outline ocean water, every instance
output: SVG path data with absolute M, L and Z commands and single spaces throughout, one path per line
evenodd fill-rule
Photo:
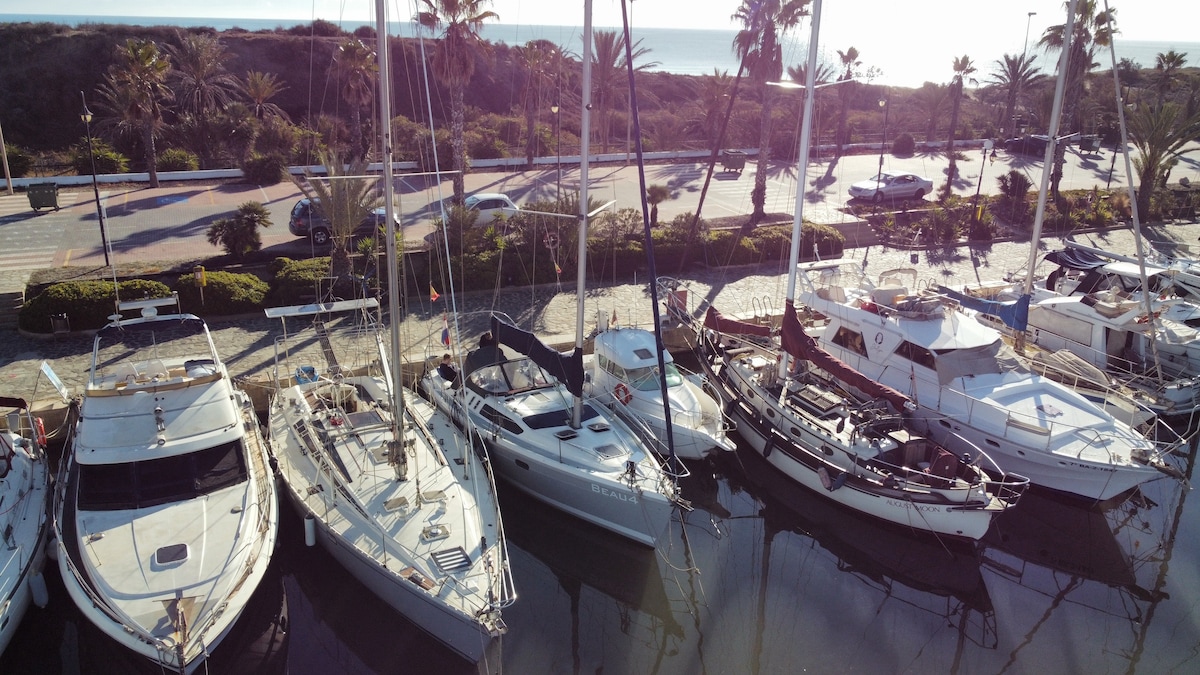
M 731 47 L 736 30 L 685 30 L 666 28 L 643 28 L 634 26 L 633 37 L 651 52 L 645 57 L 654 64 L 647 69 L 690 75 L 712 74 L 716 70 L 735 75 L 740 67 Z M 902 37 L 884 44 L 859 45 L 863 68 L 876 68 L 875 82 L 891 86 L 918 87 L 925 81 L 944 83 L 950 79 L 952 56 L 937 49 L 937 43 L 921 45 Z M 239 28 L 251 31 L 287 28 L 307 22 L 252 19 L 230 19 L 214 17 L 160 17 L 92 16 L 0 13 L 0 22 L 41 21 L 74 25 L 97 23 L 141 25 L 207 26 L 219 30 Z M 578 56 L 582 49 L 582 27 L 508 24 L 486 24 L 481 33 L 490 41 L 516 45 L 539 39 L 547 40 Z M 1129 58 L 1147 68 L 1153 67 L 1156 55 L 1171 50 L 1188 54 L 1188 66 L 1200 65 L 1200 41 L 1186 43 L 1118 40 L 1116 44 L 1118 59 Z M 1009 45 L 982 42 L 972 49 L 971 56 L 977 68 L 976 78 L 982 83 L 1004 53 L 1020 51 Z M 796 65 L 806 59 L 807 31 L 798 31 L 781 41 L 786 65 Z M 822 44 L 821 61 L 832 65 L 838 63 L 836 51 L 850 46 Z M 392 35 L 416 37 L 416 26 L 411 22 L 393 22 Z M 1045 72 L 1055 72 L 1055 57 L 1039 54 L 1038 66 Z M 1110 61 L 1106 50 L 1097 57 L 1103 68 Z M 342 28 L 351 31 L 364 22 L 345 22 Z

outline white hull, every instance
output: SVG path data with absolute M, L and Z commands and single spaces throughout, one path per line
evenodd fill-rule
M 922 432 L 941 443 L 956 434 L 989 453 L 1004 470 L 1029 477 L 1035 485 L 1096 500 L 1109 499 L 1141 483 L 1163 475 L 1146 460 L 1156 452 L 1155 445 L 1077 393 L 1060 384 L 1017 368 L 998 372 L 999 360 L 990 350 L 1001 349 L 999 333 L 952 309 L 923 319 L 892 314 L 881 318 L 888 310 L 887 297 L 905 297 L 909 289 L 891 285 L 872 288 L 841 285 L 842 277 L 833 276 L 831 285 L 814 290 L 810 286 L 801 293 L 801 300 L 830 321 L 812 331 L 824 348 L 866 376 L 910 396 L 922 409 L 913 419 Z M 938 364 L 945 360 L 960 371 L 941 372 L 926 364 L 936 351 Z M 946 353 L 969 353 L 963 365 L 953 365 Z M 882 307 L 874 312 L 862 306 L 870 301 Z M 911 350 L 912 359 L 900 356 L 903 349 Z
M 993 518 L 1000 511 L 978 507 L 968 511 L 954 505 L 917 504 L 898 495 L 891 498 L 862 490 L 849 481 L 834 491 L 825 487 L 816 467 L 827 466 L 805 450 L 793 446 L 778 435 L 760 427 L 742 406 L 734 406 L 741 436 L 766 461 L 794 481 L 825 498 L 866 515 L 915 530 L 979 540 L 987 532 Z M 814 443 L 815 439 L 800 442 Z
M 0 548 L 0 655 L 4 652 L 34 599 L 32 585 L 36 576 L 44 588 L 45 581 L 41 577 L 46 557 L 46 545 L 51 528 L 47 508 L 50 491 L 49 470 L 43 453 L 36 461 L 22 450 L 12 460 L 13 465 L 7 477 L 0 479 L 0 508 L 6 511 L 0 518 L 0 529 L 12 528 L 5 538 L 12 543 Z M 10 445 L 14 437 L 6 431 L 0 431 Z
M 357 375 L 334 383 L 327 379 L 281 389 L 272 401 L 270 416 L 271 440 L 281 479 L 300 516 L 313 516 L 318 542 L 360 582 L 429 635 L 474 664 L 482 658 L 492 640 L 505 632 L 499 609 L 512 599 L 500 519 L 491 475 L 456 428 L 427 402 L 406 395 L 404 480 L 397 480 L 398 468 L 387 459 L 393 436 L 389 406 L 379 407 L 388 397 L 384 378 Z
M 349 544 L 343 536 L 314 513 L 295 491 L 288 489 L 289 499 L 300 517 L 310 516 L 315 520 L 317 543 L 356 579 L 375 595 L 418 627 L 464 658 L 474 663 L 481 660 L 493 638 L 481 624 L 460 612 L 450 610 L 443 604 L 411 582 L 400 579 L 390 570 L 380 564 L 378 559 Z
M 635 434 L 620 419 L 598 402 L 589 401 L 587 405 L 599 414 L 576 429 L 568 427 L 570 396 L 560 384 L 492 397 L 467 387 L 452 389 L 434 370 L 421 382 L 436 405 L 462 428 L 473 428 L 486 445 L 496 475 L 532 497 L 593 524 L 652 548 L 666 530 L 673 511 L 673 487 Z M 526 418 L 553 415 L 558 422 L 510 434 L 478 412 L 484 408 L 503 410 L 509 424 L 523 425 Z M 510 367 L 524 361 L 514 361 L 504 365 Z M 464 398 L 470 418 L 464 415 Z M 628 474 L 633 463 L 636 476 Z
M 235 624 L 267 571 L 277 540 L 278 502 L 265 444 L 247 394 L 235 389 L 202 321 L 188 314 L 125 320 L 97 332 L 91 374 L 79 410 L 79 418 L 62 463 L 55 504 L 58 562 L 66 590 L 81 612 L 105 634 L 167 671 L 189 673 L 199 670 Z M 151 300 L 132 304 L 143 308 L 165 302 Z
M 673 505 L 660 494 L 643 492 L 610 480 L 584 475 L 557 462 L 548 461 L 532 453 L 518 453 L 498 443 L 488 443 L 488 449 L 497 475 L 511 485 L 532 497 L 592 524 L 649 547 L 654 547 L 670 519 Z

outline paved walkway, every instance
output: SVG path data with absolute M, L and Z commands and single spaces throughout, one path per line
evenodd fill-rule
M 413 356 L 434 355 L 445 350 L 440 343 L 443 311 L 456 309 L 464 319 L 459 329 L 467 345 L 486 327 L 487 312 L 494 310 L 510 315 L 519 325 L 551 340 L 572 341 L 576 323 L 576 293 L 566 285 L 561 290 L 554 287 L 523 288 L 471 294 L 453 308 L 447 306 L 448 294 L 432 304 L 427 297 L 411 299 L 402 325 Z M 39 365 L 45 359 L 69 388 L 78 394 L 87 378 L 92 338 L 84 334 L 38 338 L 7 331 L 0 342 L 0 395 L 21 396 L 31 400 L 46 400 L 53 395 L 45 379 L 39 377 Z M 877 246 L 847 250 L 846 257 L 862 260 L 869 275 L 896 267 L 915 267 L 949 285 L 968 281 L 997 279 L 1026 265 L 1029 253 L 1028 242 L 1009 242 L 980 247 L 956 247 L 918 251 L 895 250 Z M 728 313 L 781 310 L 786 284 L 785 263 L 750 267 L 711 269 L 681 276 L 688 282 L 693 302 L 703 297 Z M 246 379 L 265 378 L 273 363 L 273 339 L 281 330 L 280 322 L 256 315 L 212 320 L 210 326 L 218 349 L 235 377 Z M 637 282 L 589 289 L 584 297 L 586 330 L 595 326 L 597 314 L 608 318 L 615 310 L 622 325 L 651 326 L 652 316 L 648 285 L 641 278 Z M 1079 235 L 1078 240 L 1117 253 L 1134 254 L 1132 233 L 1126 230 Z M 1178 245 L 1195 244 L 1200 233 L 1200 224 L 1190 223 L 1152 227 L 1147 236 Z M 1061 240 L 1046 238 L 1040 247 L 1044 252 L 1057 247 Z M 660 270 L 660 274 L 671 274 L 675 270 Z

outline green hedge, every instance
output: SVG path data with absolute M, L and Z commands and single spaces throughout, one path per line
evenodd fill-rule
M 252 274 L 233 273 L 222 271 L 205 271 L 206 284 L 202 293 L 193 273 L 180 276 L 175 287 L 179 294 L 181 304 L 193 313 L 211 315 L 227 315 L 260 312 L 264 308 L 270 287 L 265 281 Z
M 116 312 L 114 286 L 111 281 L 78 281 L 54 284 L 26 303 L 19 313 L 18 324 L 21 329 L 33 332 L 52 332 L 51 317 L 60 314 L 67 314 L 72 330 L 99 329 L 108 323 L 108 317 Z M 171 297 L 171 289 L 163 283 L 141 279 L 133 279 L 118 283 L 120 297 L 124 300 Z

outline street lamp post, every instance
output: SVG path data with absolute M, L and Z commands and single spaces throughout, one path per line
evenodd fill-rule
M 885 98 L 878 101 L 878 105 L 883 109 L 884 113 L 883 131 L 882 134 L 878 168 L 876 177 L 877 185 L 881 183 L 881 176 L 883 172 L 884 155 L 886 148 L 886 135 L 888 119 L 890 108 L 889 100 Z M 873 214 L 878 208 L 879 200 L 877 199 L 873 208 Z
M 989 151 L 992 151 L 991 157 L 994 162 L 995 156 L 993 148 L 993 141 L 990 139 L 986 139 L 982 149 L 981 169 L 977 185 L 977 190 L 973 202 L 972 221 L 975 225 L 979 223 L 982 209 L 979 199 L 980 195 L 984 168 L 986 167 Z
M 81 90 L 81 99 L 83 103 L 82 111 L 80 115 L 81 119 L 85 124 L 85 128 L 88 144 L 92 173 L 92 181 L 105 261 L 106 267 L 110 265 L 109 250 L 106 231 L 105 218 L 100 200 L 93 144 L 90 129 L 90 125 L 93 115 L 86 105 L 86 99 L 84 94 Z
M 561 201 L 561 124 L 560 107 L 557 101 L 551 107 L 551 111 L 555 114 L 556 122 L 556 138 L 555 142 L 556 148 L 556 199 Z

